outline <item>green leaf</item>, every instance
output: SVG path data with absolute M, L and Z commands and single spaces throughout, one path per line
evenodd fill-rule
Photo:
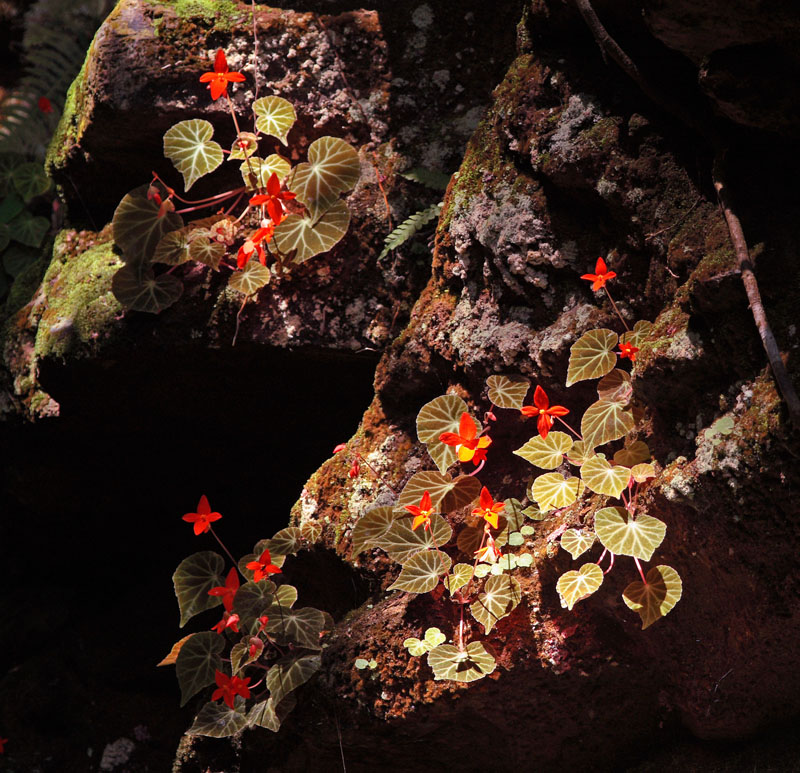
M 322 525 L 318 522 L 309 520 L 303 523 L 300 528 L 303 539 L 310 544 L 315 544 L 320 538 L 322 534 Z
M 680 576 L 672 567 L 665 565 L 660 565 L 650 569 L 646 575 L 647 585 L 638 580 L 629 584 L 623 592 L 623 600 L 628 607 L 639 614 L 642 619 L 642 631 L 671 611 L 680 599 L 682 595 L 682 582 Z
M 588 563 L 581 566 L 579 570 L 567 572 L 560 577 L 556 587 L 559 594 L 562 607 L 571 610 L 576 603 L 596 592 L 603 582 L 603 572 L 600 566 L 594 563 Z
M 27 202 L 39 195 L 46 193 L 50 188 L 51 182 L 44 169 L 42 164 L 33 162 L 28 162 L 20 165 L 15 168 L 11 174 L 11 180 L 15 188 L 25 201 Z
M 154 200 L 146 198 L 150 185 L 143 185 L 126 194 L 120 202 L 113 215 L 112 224 L 114 240 L 123 252 L 125 262 L 144 262 L 149 261 L 162 237 L 168 233 L 182 228 L 183 222 L 180 216 L 173 212 L 168 212 L 159 218 L 159 206 Z
M 562 548 L 569 552 L 573 559 L 576 559 L 590 548 L 595 540 L 595 533 L 590 529 L 569 529 L 563 533 L 560 540 L 560 544 Z
M 470 607 L 470 611 L 475 619 L 484 626 L 487 635 L 499 620 L 511 613 L 521 600 L 521 592 L 519 583 L 513 578 L 507 575 L 499 575 L 488 578 L 484 587 L 484 591 Z
M 509 534 L 508 543 L 509 546 L 516 547 L 524 544 L 525 541 L 523 536 L 519 531 L 514 531 Z
M 251 191 L 260 188 L 266 188 L 269 179 L 274 172 L 282 183 L 291 171 L 291 165 L 287 160 L 276 154 L 272 154 L 265 159 L 255 157 L 251 158 L 249 163 L 243 162 L 240 166 L 240 170 L 244 184 Z
M 232 289 L 242 293 L 246 296 L 252 295 L 264 286 L 269 283 L 271 276 L 270 269 L 264 266 L 257 260 L 250 260 L 242 270 L 238 270 L 232 273 L 228 281 L 228 286 Z
M 152 257 L 152 263 L 160 263 L 168 265 L 179 265 L 190 260 L 189 249 L 189 244 L 187 236 L 190 229 L 183 228 L 166 234 L 159 240 Z
M 280 252 L 286 255 L 295 251 L 292 263 L 297 266 L 314 256 L 330 250 L 340 241 L 348 230 L 350 219 L 350 211 L 345 201 L 337 200 L 326 210 L 321 210 L 321 216 L 315 221 L 308 217 L 298 214 L 289 214 L 275 229 L 273 239 L 275 245 Z
M 636 322 L 632 331 L 623 333 L 620 339 L 620 343 L 630 343 L 635 347 L 639 348 L 648 340 L 653 328 L 653 323 L 645 320 L 641 320 Z
M 24 210 L 24 203 L 15 193 L 11 193 L 0 202 L 0 224 L 8 223 L 12 219 Z
M 360 518 L 353 529 L 351 537 L 353 558 L 364 551 L 378 546 L 380 540 L 388 530 L 395 518 L 395 508 L 391 506 L 374 507 Z
M 439 202 L 410 216 L 387 235 L 384 240 L 384 246 L 379 256 L 379 261 L 383 258 L 392 250 L 396 249 L 401 246 L 410 239 L 427 224 L 439 216 L 443 207 L 443 203 Z
M 571 346 L 566 385 L 568 387 L 577 382 L 583 380 L 602 377 L 615 367 L 617 360 L 617 355 L 613 350 L 618 341 L 618 335 L 613 331 L 606 329 L 597 329 L 588 331 Z
M 302 533 L 300 527 L 287 527 L 277 532 L 267 543 L 267 547 L 272 555 L 295 555 L 302 547 Z
M 214 135 L 212 123 L 202 119 L 189 119 L 174 125 L 164 134 L 164 154 L 174 165 L 183 177 L 185 191 L 189 190 L 197 179 L 215 170 L 222 162 L 224 157 L 221 146 L 210 138 Z
M 451 570 L 449 574 L 445 579 L 444 584 L 451 594 L 468 583 L 473 573 L 473 565 L 464 563 L 457 563 Z
M 648 479 L 656 476 L 656 470 L 654 465 L 650 463 L 642 463 L 634 465 L 631 469 L 632 476 L 637 483 L 642 483 Z
M 627 486 L 631 476 L 630 470 L 623 466 L 612 466 L 606 459 L 604 454 L 598 454 L 585 462 L 581 468 L 581 476 L 583 481 L 590 490 L 596 493 L 614 497 L 619 497 L 621 493 Z
M 248 132 L 241 132 L 231 146 L 231 151 L 227 158 L 228 161 L 235 160 L 242 160 L 248 157 L 253 157 L 258 151 L 258 137 L 254 133 Z
M 296 700 L 294 695 L 290 693 L 277 707 L 271 697 L 267 700 L 258 703 L 252 707 L 247 716 L 248 726 L 256 726 L 265 728 L 273 732 L 277 732 L 280 728 L 281 724 L 296 705 Z
M 267 686 L 275 705 L 279 704 L 286 695 L 310 679 L 321 667 L 321 655 L 307 655 L 293 658 L 282 658 L 272 665 L 267 674 Z
M 19 244 L 12 244 L 5 249 L 2 255 L 2 261 L 3 267 L 6 273 L 15 278 L 40 258 L 40 250 L 23 246 Z M 0 224 L 0 250 L 3 250 L 3 230 L 8 227 Z
M 475 568 L 475 578 L 481 579 L 485 577 L 492 571 L 493 567 L 491 564 L 479 563 Z
M 404 509 L 406 505 L 418 506 L 425 491 L 429 493 L 433 507 L 436 509 L 446 494 L 451 491 L 454 485 L 453 479 L 448 475 L 433 471 L 422 471 L 414 474 L 405 485 L 397 500 L 397 510 L 407 516 L 408 512 Z
M 614 455 L 613 459 L 615 464 L 619 464 L 631 468 L 640 463 L 650 460 L 650 451 L 648 445 L 642 441 L 638 440 L 623 448 L 617 451 Z
M 584 441 L 575 441 L 567 455 L 570 462 L 578 466 L 581 466 L 588 459 L 595 455 L 594 449 Z
M 425 593 L 434 589 L 438 585 L 439 579 L 450 569 L 451 561 L 448 555 L 441 551 L 435 550 L 426 550 L 417 553 L 403 562 L 401 574 L 387 590 L 401 590 L 412 593 Z
M 507 520 L 508 529 L 512 531 L 519 531 L 523 526 L 525 518 L 525 513 L 519 501 L 513 498 L 509 498 L 504 501 L 504 507 L 502 514 Z
M 275 637 L 279 644 L 285 644 L 292 643 L 307 649 L 320 650 L 320 636 L 326 625 L 326 618 L 322 611 L 311 607 L 296 609 L 282 609 L 282 615 L 271 615 L 266 630 Z
M 218 270 L 220 262 L 225 254 L 226 250 L 224 245 L 205 236 L 198 236 L 190 239 L 188 252 L 190 259 L 197 261 L 214 269 Z
M 622 437 L 635 428 L 634 414 L 621 403 L 599 401 L 592 404 L 585 412 L 581 421 L 581 433 L 585 442 L 594 448 Z
M 189 699 L 205 687 L 215 682 L 215 672 L 222 669 L 221 654 L 225 648 L 225 638 L 211 631 L 206 631 L 194 635 L 183 644 L 177 657 L 176 664 L 176 674 L 181 691 L 181 706 L 184 706 Z
M 180 628 L 195 615 L 218 605 L 222 602 L 219 597 L 209 596 L 208 592 L 211 588 L 224 585 L 223 573 L 225 565 L 224 559 L 218 554 L 212 551 L 201 551 L 183 560 L 177 568 L 172 578 L 180 612 Z
M 415 637 L 409 637 L 403 641 L 403 646 L 409 650 L 409 654 L 416 657 L 423 655 L 430 650 L 430 648 L 427 643 Z
M 416 167 L 400 175 L 404 178 L 423 185 L 433 190 L 445 191 L 452 176 L 439 171 L 421 167 Z
M 445 432 L 458 432 L 462 413 L 468 413 L 467 405 L 461 398 L 455 395 L 444 395 L 434 399 L 422 407 L 418 414 L 416 422 L 417 434 L 420 442 L 426 444 L 428 452 L 431 456 L 439 471 L 443 473 L 458 460 L 455 447 L 443 444 L 439 439 L 440 435 Z M 479 434 L 481 430 L 480 424 L 475 421 Z
M 596 513 L 594 528 L 598 538 L 605 548 L 614 554 L 631 556 L 648 562 L 663 540 L 666 533 L 666 524 L 658 519 L 643 514 L 638 516 L 633 520 L 627 510 L 621 507 L 602 508 Z
M 520 410 L 529 391 L 530 381 L 526 378 L 520 376 L 491 375 L 487 378 L 488 396 L 492 404 L 502 408 Z
M 256 118 L 256 127 L 259 132 L 279 139 L 283 145 L 287 145 L 287 136 L 296 120 L 295 110 L 291 102 L 278 96 L 269 96 L 258 99 L 251 105 Z
M 183 293 L 183 285 L 178 278 L 170 274 L 162 274 L 156 277 L 149 266 L 142 269 L 136 265 L 130 264 L 124 266 L 113 275 L 111 287 L 113 294 L 122 305 L 133 310 L 157 314 L 175 303 Z
M 583 484 L 580 478 L 574 477 L 566 478 L 560 473 L 545 473 L 534 480 L 529 493 L 542 511 L 565 507 L 573 503 L 583 491 Z
M 316 220 L 322 212 L 329 209 L 338 199 L 339 194 L 353 188 L 360 176 L 360 164 L 357 153 L 353 147 L 340 138 L 326 136 L 318 139 L 310 145 L 308 153 L 308 163 L 302 163 L 296 166 L 290 185 L 298 200 L 306 206 L 312 219 Z
M 35 216 L 26 210 L 24 210 L 9 221 L 8 226 L 10 239 L 29 247 L 40 247 L 50 226 L 50 221 L 43 217 L 39 216 Z
M 0 223 L 0 251 L 4 250 L 8 245 L 10 241 L 10 235 L 8 226 L 4 223 Z
M 388 553 L 391 558 L 399 563 L 404 563 L 416 553 L 437 547 L 442 547 L 449 542 L 452 536 L 452 529 L 445 519 L 435 513 L 431 518 L 431 526 L 429 530 L 420 525 L 416 530 L 412 530 L 412 521 L 409 517 L 395 520 L 377 545 Z
M 528 553 L 522 553 L 517 556 L 517 566 L 525 568 L 530 567 L 533 563 L 533 558 L 532 554 Z
M 626 405 L 630 402 L 633 392 L 630 375 L 625 371 L 615 368 L 601 379 L 598 384 L 597 389 L 598 396 L 601 401 L 610 402 L 618 402 Z
M 298 591 L 296 587 L 285 584 L 280 586 L 279 586 L 275 592 L 275 604 L 271 610 L 274 613 L 275 608 L 279 605 L 282 609 L 288 609 L 292 608 L 298 597 Z
M 258 659 L 263 650 L 263 641 L 257 637 L 252 637 L 252 641 L 256 644 L 256 653 L 252 657 L 250 653 L 250 643 L 251 639 L 246 637 L 231 648 L 230 657 L 232 674 L 238 675 L 241 669 Z
M 218 738 L 231 736 L 244 729 L 248 724 L 248 719 L 244 712 L 245 708 L 245 700 L 240 696 L 236 696 L 234 704 L 235 708 L 231 709 L 222 701 L 212 701 L 205 704 L 195 718 L 194 722 L 187 732 L 188 735 L 200 735 Z
M 455 646 L 443 644 L 436 647 L 428 653 L 428 663 L 433 671 L 435 680 L 450 680 L 467 683 L 480 679 L 493 672 L 496 666 L 496 661 L 481 642 L 474 641 L 468 644 L 464 652 L 459 651 Z
M 523 446 L 513 452 L 535 466 L 545 469 L 555 469 L 563 462 L 564 456 L 573 446 L 573 439 L 566 433 L 556 431 L 550 433 L 544 438 L 539 435 L 534 436 Z
M 530 536 L 535 534 L 535 529 L 533 526 L 526 524 L 520 529 L 520 533 L 524 536 Z
M 424 641 L 428 646 L 431 649 L 441 644 L 446 642 L 446 637 L 438 627 L 429 627 L 424 634 Z
M 241 630 L 251 632 L 259 616 L 265 613 L 275 599 L 274 593 L 276 589 L 276 585 L 267 579 L 256 583 L 251 580 L 240 586 L 234 597 L 233 606 L 233 611 L 240 616 Z M 249 576 L 253 574 L 248 571 Z
M 12 180 L 13 171 L 19 166 L 27 162 L 22 154 L 4 152 L 0 154 L 0 197 L 6 195 L 10 190 L 13 185 Z M 0 213 L 0 223 L 5 222 Z M 3 206 L 0 202 L 0 212 Z

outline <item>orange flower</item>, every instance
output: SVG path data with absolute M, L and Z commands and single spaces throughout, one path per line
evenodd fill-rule
M 194 524 L 194 533 L 197 535 L 207 532 L 211 529 L 210 523 L 218 520 L 222 517 L 220 513 L 211 511 L 206 495 L 202 495 L 195 513 L 188 513 L 181 517 L 183 520 Z
M 617 276 L 614 271 L 608 272 L 606 264 L 603 258 L 599 257 L 596 262 L 595 273 L 593 274 L 585 274 L 580 277 L 583 279 L 588 280 L 593 282 L 591 290 L 596 291 L 604 287 L 607 281 Z
M 260 261 L 262 265 L 266 265 L 266 254 L 261 242 L 268 242 L 272 239 L 274 231 L 274 223 L 265 227 L 260 228 L 248 239 L 244 243 L 240 248 L 237 255 L 237 267 L 241 269 L 248 263 L 254 251 L 257 252 Z
M 234 700 L 237 695 L 241 695 L 244 699 L 250 698 L 250 691 L 248 685 L 250 678 L 242 678 L 234 676 L 230 677 L 223 673 L 217 670 L 215 674 L 215 681 L 218 688 L 212 694 L 212 700 L 216 701 L 221 698 L 232 710 L 234 707 Z
M 419 505 L 404 506 L 406 510 L 415 515 L 411 530 L 415 530 L 422 524 L 424 524 L 424 529 L 429 531 L 431 522 L 431 514 L 433 510 L 430 493 L 426 490 L 422 496 Z
M 497 529 L 499 522 L 499 513 L 503 510 L 505 506 L 503 502 L 495 502 L 488 490 L 484 485 L 480 493 L 479 507 L 472 510 L 473 515 L 480 515 L 492 528 Z
M 234 567 L 229 572 L 224 586 L 219 586 L 212 588 L 208 591 L 208 595 L 222 597 L 224 607 L 228 612 L 232 611 L 234 597 L 240 585 L 236 568 Z
M 282 202 L 294 199 L 296 194 L 287 190 L 282 192 L 280 182 L 277 173 L 273 172 L 270 176 L 267 182 L 267 194 L 259 194 L 251 198 L 249 203 L 253 206 L 266 205 L 270 217 L 276 225 L 280 223 L 284 215 L 284 210 Z
M 491 563 L 495 563 L 501 556 L 500 552 L 497 548 L 494 540 L 489 533 L 487 534 L 486 543 L 484 547 L 475 552 L 475 555 L 478 561 L 483 561 Z
M 471 461 L 477 465 L 486 458 L 486 449 L 491 445 L 492 441 L 488 436 L 477 437 L 477 427 L 473 419 L 466 412 L 461 415 L 458 433 L 446 432 L 440 435 L 440 441 L 446 445 L 455 446 L 459 461 L 464 462 Z
M 538 416 L 537 428 L 542 438 L 546 438 L 549 431 L 553 424 L 553 416 L 562 416 L 568 414 L 569 410 L 562 406 L 550 406 L 548 397 L 542 387 L 537 385 L 534 395 L 534 406 L 522 406 L 521 413 L 526 417 Z
M 618 352 L 620 359 L 625 358 L 629 358 L 633 362 L 636 358 L 636 354 L 639 350 L 639 348 L 634 346 L 631 343 L 627 342 L 625 343 L 620 343 L 619 346 L 619 352 Z
M 212 98 L 215 101 L 224 94 L 227 96 L 227 86 L 228 82 L 244 82 L 245 76 L 238 72 L 229 72 L 228 66 L 225 54 L 222 49 L 218 49 L 215 59 L 214 66 L 214 71 L 205 73 L 199 78 L 200 82 L 208 83 Z
M 247 564 L 246 568 L 254 571 L 254 582 L 258 582 L 272 574 L 281 572 L 281 569 L 271 563 L 271 557 L 270 552 L 267 548 L 261 555 L 258 561 L 252 561 Z

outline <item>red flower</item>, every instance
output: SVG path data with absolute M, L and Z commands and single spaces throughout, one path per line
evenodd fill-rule
M 412 530 L 416 530 L 421 524 L 424 524 L 424 529 L 429 531 L 431 522 L 431 513 L 433 509 L 430 495 L 427 489 L 422 496 L 419 505 L 405 506 L 405 509 L 415 516 L 412 526 Z
M 352 479 L 357 478 L 360 473 L 360 455 L 356 454 L 351 466 L 350 470 L 348 472 L 348 476 Z
M 229 572 L 224 586 L 219 586 L 212 588 L 208 591 L 208 595 L 222 597 L 224 607 L 228 612 L 232 612 L 233 600 L 240 584 L 236 568 L 234 567 Z
M 221 698 L 232 710 L 234 707 L 234 700 L 236 695 L 240 695 L 245 699 L 250 698 L 250 690 L 248 686 L 250 678 L 242 678 L 234 676 L 230 677 L 223 673 L 217 670 L 215 674 L 215 681 L 218 688 L 212 694 L 212 700 L 215 701 Z
M 197 535 L 207 532 L 211 529 L 211 523 L 221 519 L 221 514 L 217 512 L 212 512 L 207 499 L 205 495 L 202 495 L 197 507 L 197 512 L 193 513 L 188 513 L 181 517 L 183 520 L 194 524 L 194 533 Z
M 603 258 L 599 257 L 596 262 L 595 273 L 582 275 L 581 278 L 593 282 L 592 287 L 593 291 L 596 291 L 604 287 L 607 281 L 615 277 L 616 277 L 616 272 L 608 272 L 606 264 Z
M 267 615 L 263 615 L 258 618 L 259 624 L 259 633 L 264 631 L 268 622 L 269 618 Z
M 231 614 L 226 611 L 223 615 L 222 619 L 215 625 L 211 629 L 222 635 L 225 629 L 230 628 L 235 632 L 239 633 L 238 625 L 240 618 L 238 614 Z
M 455 446 L 459 461 L 463 462 L 472 461 L 476 466 L 486 458 L 486 450 L 493 441 L 487 436 L 477 437 L 477 427 L 473 419 L 465 411 L 460 418 L 459 433 L 445 432 L 440 435 L 440 441 L 447 445 Z
M 270 552 L 267 548 L 261 555 L 258 561 L 252 561 L 247 564 L 246 568 L 254 571 L 254 582 L 258 582 L 272 574 L 281 572 L 281 569 L 271 563 L 271 557 Z
M 54 109 L 50 100 L 44 96 L 40 96 L 37 102 L 38 109 L 44 114 L 48 114 L 52 113 Z
M 347 447 L 347 443 L 339 443 L 333 450 L 333 454 L 335 454 L 343 450 Z
M 475 515 L 480 515 L 492 528 L 497 529 L 499 522 L 499 513 L 503 510 L 505 506 L 503 502 L 494 502 L 493 498 L 486 487 L 484 486 L 481 491 L 480 495 L 479 506 L 471 511 Z
M 538 416 L 537 428 L 541 437 L 545 438 L 553 424 L 553 416 L 562 416 L 568 414 L 569 410 L 562 406 L 550 406 L 548 397 L 542 387 L 537 385 L 534 395 L 534 406 L 523 406 L 521 413 L 526 417 Z
M 274 231 L 274 224 L 269 225 L 258 229 L 240 248 L 237 255 L 237 265 L 240 269 L 244 267 L 250 259 L 255 250 L 262 265 L 266 265 L 266 254 L 261 242 L 268 242 L 272 239 Z
M 627 342 L 625 343 L 620 343 L 619 346 L 619 352 L 618 352 L 620 359 L 625 358 L 629 358 L 633 362 L 636 358 L 636 354 L 639 350 L 639 348 L 634 346 L 631 343 Z
M 0 754 L 4 753 L 5 752 L 4 745 L 7 743 L 9 739 L 5 738 L 0 738 Z
M 218 49 L 215 59 L 213 72 L 204 73 L 200 78 L 200 82 L 208 82 L 213 101 L 217 99 L 224 94 L 227 95 L 227 86 L 228 82 L 244 82 L 245 76 L 238 72 L 229 72 L 228 66 L 225 54 L 222 49 Z
M 282 201 L 287 201 L 295 198 L 296 194 L 289 191 L 282 191 L 280 181 L 276 172 L 272 172 L 267 182 L 267 194 L 260 194 L 252 197 L 249 202 L 252 206 L 265 205 L 270 217 L 276 225 L 283 219 L 284 211 Z

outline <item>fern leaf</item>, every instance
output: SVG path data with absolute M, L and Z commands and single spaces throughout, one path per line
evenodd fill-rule
M 391 250 L 396 249 L 406 242 L 432 220 L 438 217 L 442 211 L 443 202 L 439 202 L 423 210 L 417 212 L 409 217 L 389 234 L 384 241 L 385 246 L 378 259 L 382 259 Z
M 445 174 L 437 170 L 428 169 L 423 167 L 416 167 L 401 175 L 404 178 L 423 185 L 431 189 L 439 191 L 444 191 L 449 183 L 450 179 L 450 175 Z

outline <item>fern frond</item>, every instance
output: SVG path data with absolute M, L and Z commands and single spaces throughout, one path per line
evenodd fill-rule
M 378 259 L 382 259 L 391 250 L 396 249 L 410 239 L 428 223 L 439 216 L 443 206 L 443 202 L 439 202 L 423 210 L 417 212 L 409 217 L 389 234 L 384 241 L 384 247 Z
M 449 183 L 450 176 L 439 171 L 421 167 L 416 167 L 400 175 L 404 178 L 423 185 L 431 189 L 439 191 L 444 191 Z

